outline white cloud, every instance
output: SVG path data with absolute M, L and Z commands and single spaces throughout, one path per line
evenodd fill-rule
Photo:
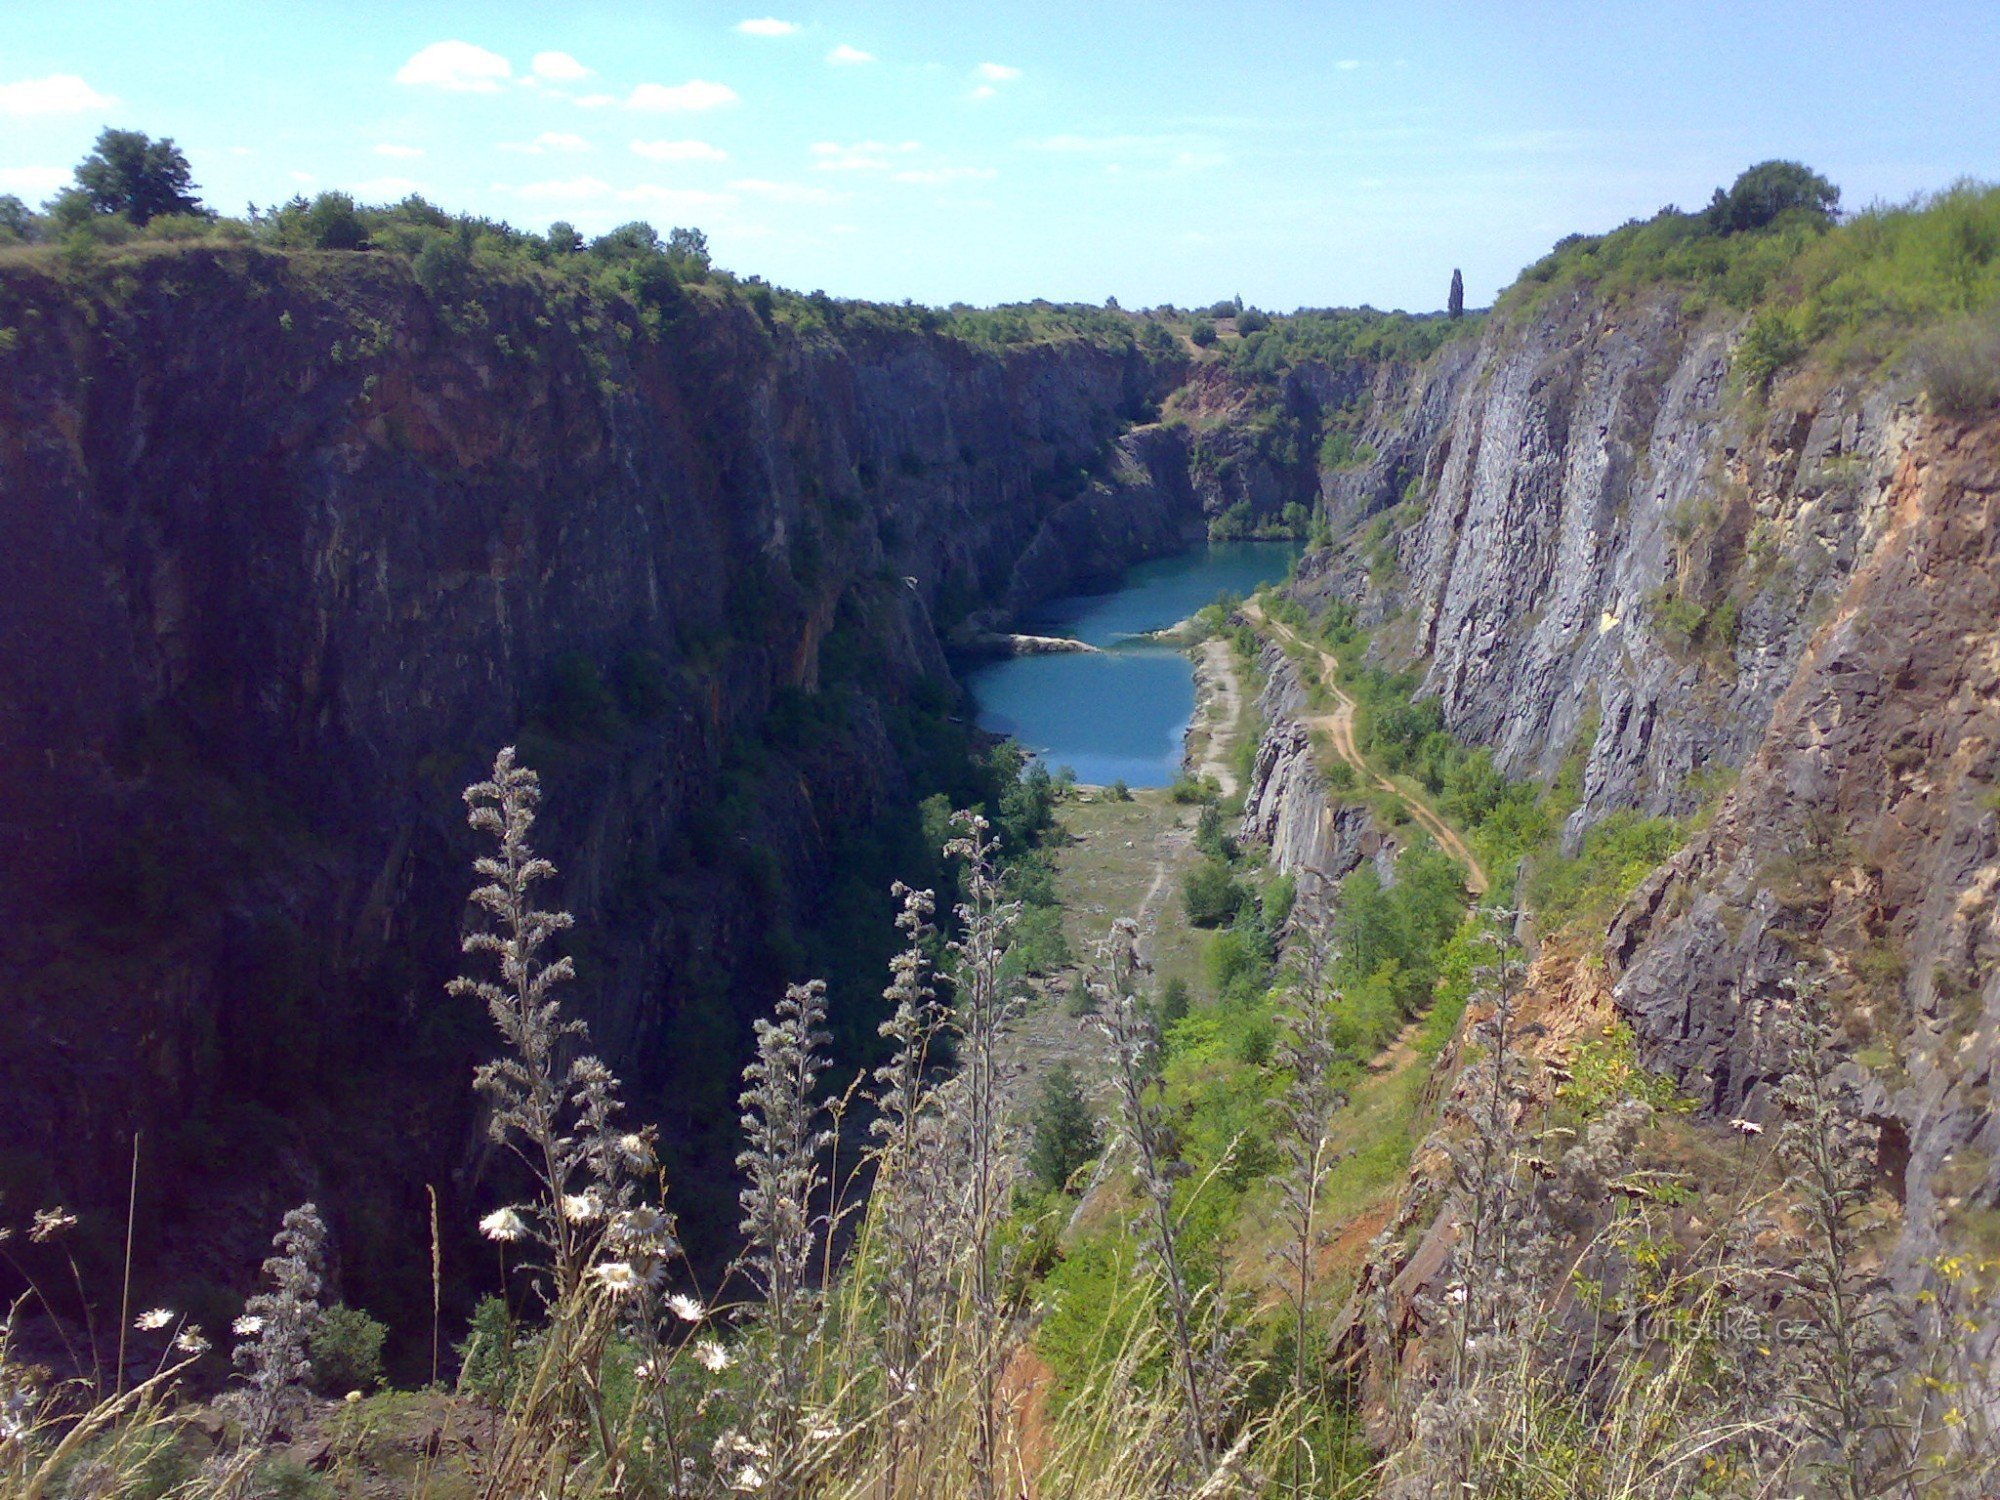
M 811 152 L 817 159 L 814 164 L 816 170 L 834 171 L 857 170 L 886 170 L 890 165 L 887 157 L 912 153 L 921 149 L 920 143 L 913 141 L 890 143 L 867 140 L 848 145 L 831 142 L 819 142 L 812 145 Z
M 0 189 L 38 197 L 48 195 L 68 182 L 72 175 L 69 169 L 58 167 L 20 167 L 0 170 Z
M 435 87 L 456 92 L 497 92 L 502 81 L 512 77 L 512 66 L 504 56 L 456 39 L 431 44 L 414 54 L 395 75 L 395 81 L 403 84 Z
M 969 98 L 976 101 L 982 101 L 996 97 L 999 90 L 990 84 L 981 84 L 971 91 Z
M 72 74 L 55 74 L 47 77 L 0 85 L 0 114 L 15 117 L 78 113 L 115 106 L 119 101 L 92 88 L 79 76 Z
M 702 111 L 739 102 L 739 95 L 727 85 L 700 79 L 695 79 L 683 85 L 668 86 L 652 83 L 642 84 L 635 88 L 625 101 L 628 108 L 652 111 Z
M 556 51 L 544 51 L 534 55 L 531 65 L 534 76 L 552 82 L 576 82 L 591 76 L 593 71 L 566 52 Z
M 313 174 L 300 170 L 293 170 L 289 175 L 293 182 L 301 184 L 311 184 L 317 180 Z
M 747 19 L 738 23 L 734 30 L 745 35 L 769 38 L 789 36 L 799 31 L 800 27 L 795 23 L 769 17 L 755 19 Z
M 1350 71 L 1358 70 L 1363 64 L 1357 59 L 1342 59 L 1336 63 L 1337 70 Z
M 1022 77 L 1022 70 L 1016 67 L 990 62 L 981 62 L 974 71 L 976 76 L 989 83 L 1005 83 L 1015 81 Z
M 499 142 L 499 149 L 512 153 L 538 156 L 555 153 L 571 153 L 587 151 L 593 149 L 590 141 L 576 134 L 557 132 L 545 132 L 529 142 Z
M 728 184 L 733 191 L 774 202 L 796 204 L 826 205 L 845 200 L 849 195 L 814 186 L 758 179 L 743 179 Z
M 380 143 L 373 148 L 374 154 L 392 159 L 414 159 L 424 155 L 424 149 L 396 143 Z
M 520 186 L 512 190 L 520 197 L 536 201 L 585 202 L 604 197 L 612 191 L 611 185 L 590 175 L 570 179 L 541 181 Z
M 912 169 L 894 173 L 894 180 L 901 183 L 936 186 L 946 185 L 957 182 L 992 179 L 998 175 L 994 169 L 963 166 Z
M 356 198 L 363 200 L 386 201 L 400 200 L 422 190 L 422 185 L 413 179 L 397 176 L 386 176 L 379 178 L 353 183 L 349 189 Z
M 574 102 L 580 107 L 590 109 L 604 108 L 621 102 L 615 96 L 602 93 L 595 93 L 577 97 Z
M 837 66 L 851 66 L 867 64 L 877 61 L 875 55 L 842 42 L 827 54 L 826 60 L 829 64 Z
M 720 162 L 728 159 L 728 153 L 707 142 L 689 139 L 683 140 L 632 141 L 629 146 L 631 153 L 656 161 L 701 161 Z

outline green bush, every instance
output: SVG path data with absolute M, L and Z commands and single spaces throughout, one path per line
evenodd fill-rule
M 341 1396 L 352 1390 L 368 1391 L 380 1386 L 383 1377 L 382 1349 L 389 1330 L 362 1310 L 336 1304 L 326 1310 L 311 1341 L 313 1383 L 322 1395 Z
M 1183 880 L 1183 900 L 1189 921 L 1199 927 L 1218 927 L 1227 925 L 1235 919 L 1248 894 L 1236 879 L 1227 863 L 1211 856 L 1204 858 Z
M 1189 338 L 1197 347 L 1206 348 L 1214 346 L 1218 340 L 1218 334 L 1213 322 L 1203 320 L 1195 322 L 1190 330 Z
M 1100 1134 L 1075 1072 L 1067 1063 L 1057 1062 L 1045 1076 L 1034 1116 L 1027 1165 L 1032 1178 L 1048 1192 L 1066 1192 L 1074 1175 L 1100 1152 Z
M 1989 310 L 1985 315 L 1961 317 L 1940 328 L 1918 345 L 1913 362 L 1935 412 L 1965 419 L 1980 415 L 2000 401 L 2000 310 Z

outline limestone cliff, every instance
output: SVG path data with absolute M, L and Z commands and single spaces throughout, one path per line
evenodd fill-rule
M 641 1112 L 665 1122 L 681 1181 L 726 1194 L 735 1065 L 748 1020 L 846 927 L 887 926 L 889 911 L 835 912 L 856 848 L 894 857 L 956 708 L 937 629 L 972 611 L 998 615 L 1201 533 L 1181 448 L 1143 425 L 1179 372 L 1135 341 L 1074 339 L 992 348 L 921 330 L 802 331 L 696 287 L 662 329 L 572 283 L 503 276 L 456 300 L 429 296 L 392 256 L 158 249 L 94 263 L 15 261 L 0 278 L 0 540 L 1 962 L 11 977 L 0 1025 L 0 1188 L 11 1204 L 108 1202 L 139 1128 L 150 1245 L 201 1269 L 253 1259 L 281 1207 L 311 1195 L 333 1205 L 350 1276 L 414 1268 L 426 1182 L 450 1192 L 477 1170 L 467 1069 L 486 1044 L 483 1018 L 447 999 L 472 851 L 457 794 L 501 743 L 518 740 L 549 786 L 541 846 L 563 869 L 556 898 L 579 916 L 577 1003 Z

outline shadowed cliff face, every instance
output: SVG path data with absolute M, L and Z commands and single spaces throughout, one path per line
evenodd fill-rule
M 689 1174 L 726 1178 L 737 1053 L 748 1020 L 816 955 L 840 870 L 893 863 L 915 838 L 914 806 L 964 739 L 933 620 L 1033 600 L 1181 543 L 1201 518 L 1176 448 L 1127 428 L 1150 413 L 1176 373 L 1135 350 L 1077 342 L 994 351 L 922 334 L 796 335 L 698 288 L 656 339 L 624 308 L 554 284 L 496 282 L 467 303 L 439 305 L 384 257 L 199 251 L 0 272 L 0 324 L 20 331 L 0 360 L 0 846 L 5 858 L 0 1133 L 9 1206 L 90 1196 L 122 1181 L 133 1127 L 146 1130 L 142 1188 L 163 1255 L 207 1267 L 254 1255 L 282 1206 L 312 1195 L 338 1205 L 349 1272 L 382 1275 L 422 1239 L 424 1183 L 465 1186 L 480 1170 L 467 1079 L 487 1023 L 439 988 L 454 969 L 472 846 L 457 793 L 506 741 L 545 774 L 549 806 L 537 843 L 562 869 L 554 899 L 578 913 L 576 1001 L 640 1111 L 664 1119 Z

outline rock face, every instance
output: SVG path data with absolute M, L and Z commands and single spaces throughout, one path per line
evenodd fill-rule
M 1350 528 L 1408 490 L 1388 547 L 1394 570 L 1365 583 L 1350 553 L 1321 563 L 1321 591 L 1363 592 L 1370 619 L 1399 616 L 1390 633 L 1404 653 L 1425 663 L 1424 692 L 1437 696 L 1454 731 L 1492 747 L 1507 773 L 1548 780 L 1575 747 L 1587 752 L 1577 829 L 1616 808 L 1685 813 L 1701 801 L 1704 774 L 1745 760 L 1811 638 L 1817 602 L 1850 574 L 1883 525 L 1883 494 L 1907 435 L 1910 411 L 1879 390 L 1796 392 L 1760 424 L 1727 383 L 1730 327 L 1688 317 L 1671 295 L 1613 308 L 1584 296 L 1525 322 L 1495 322 L 1478 344 L 1451 344 L 1407 387 L 1377 399 L 1376 463 L 1333 480 L 1328 500 Z
M 1603 937 L 1604 980 L 1645 1056 L 1717 1115 L 1761 1114 L 1778 1068 L 1769 1023 L 1798 964 L 1825 985 L 1845 1053 L 1879 1127 L 1881 1183 L 1905 1208 L 1895 1274 L 1914 1283 L 1938 1248 L 1981 1234 L 2000 1198 L 2000 1148 L 1991 1093 L 2000 1011 L 2000 558 L 2000 424 L 1932 420 L 1890 374 L 1858 387 L 1802 375 L 1753 401 L 1730 385 L 1731 327 L 1662 293 L 1614 305 L 1584 294 L 1489 328 L 1413 372 L 1379 371 L 1369 464 L 1324 481 L 1346 542 L 1314 558 L 1297 590 L 1307 598 L 1345 595 L 1378 627 L 1377 651 L 1416 664 L 1456 732 L 1493 747 L 1505 771 L 1546 781 L 1578 749 L 1586 766 L 1571 838 L 1613 809 L 1686 813 L 1742 775 L 1689 845 L 1637 891 Z M 1309 823 L 1259 806 L 1259 825 L 1304 856 L 1315 846 Z M 1296 742 L 1274 731 L 1267 785 L 1290 777 Z
M 1258 700 L 1259 716 L 1265 728 L 1255 756 L 1239 836 L 1267 846 L 1276 870 L 1298 877 L 1300 911 L 1326 908 L 1338 883 L 1367 860 L 1373 860 L 1385 884 L 1394 884 L 1395 840 L 1382 836 L 1365 804 L 1341 802 L 1331 793 L 1319 768 L 1304 717 L 1306 697 L 1295 666 L 1281 650 L 1267 644 L 1259 660 L 1267 682 Z
M 562 869 L 548 897 L 578 915 L 576 1002 L 640 1111 L 667 1124 L 679 1178 L 726 1183 L 734 1065 L 744 1028 L 803 962 L 843 851 L 912 819 L 920 771 L 955 702 L 933 624 L 1028 603 L 1200 534 L 1201 517 L 1178 441 L 1142 428 L 1179 369 L 1130 347 L 1076 342 L 993 351 L 925 333 L 796 334 L 697 288 L 663 335 L 577 290 L 497 281 L 472 304 L 435 303 L 388 257 L 195 250 L 0 274 L 0 325 L 20 331 L 0 364 L 0 847 L 0 961 L 14 978 L 0 1024 L 0 1187 L 10 1205 L 84 1201 L 92 1184 L 122 1183 L 133 1128 L 144 1130 L 148 1218 L 167 1257 L 226 1241 L 225 1210 L 265 1238 L 280 1208 L 309 1196 L 335 1204 L 350 1276 L 407 1264 L 427 1181 L 448 1193 L 477 1169 L 467 1069 L 486 1044 L 484 1018 L 447 999 L 473 848 L 456 792 L 514 740 L 549 787 L 540 846 Z

